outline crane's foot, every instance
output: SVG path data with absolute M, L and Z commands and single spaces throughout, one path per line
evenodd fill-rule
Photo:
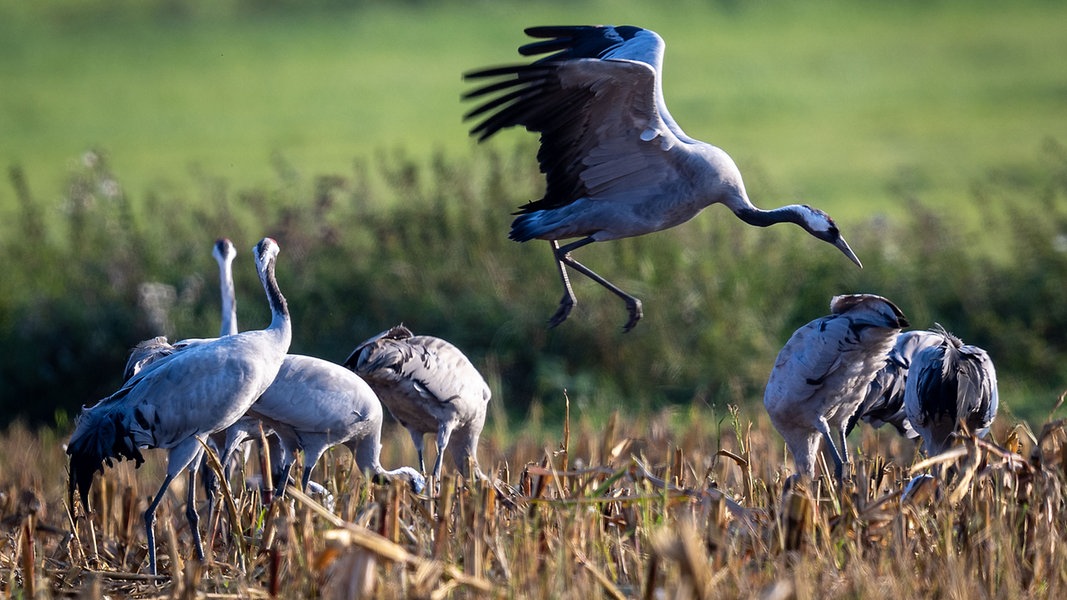
M 564 322 L 568 317 L 576 302 L 572 296 L 568 294 L 565 294 L 560 302 L 557 310 L 548 322 L 548 327 L 553 328 Z
M 624 333 L 628 332 L 633 329 L 633 328 L 643 316 L 643 310 L 641 301 L 633 296 L 626 299 L 626 304 L 630 317 L 626 324 L 624 325 L 623 330 Z

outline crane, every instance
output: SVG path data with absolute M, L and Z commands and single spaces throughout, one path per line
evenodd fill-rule
M 237 253 L 233 242 L 226 238 L 219 238 L 213 245 L 212 254 L 219 266 L 221 306 L 221 320 L 219 337 L 236 334 L 238 330 L 236 311 L 236 301 L 232 265 Z M 125 382 L 151 363 L 188 347 L 211 341 L 217 338 L 197 338 L 185 339 L 171 344 L 164 335 L 139 342 L 131 351 L 124 372 Z M 207 443 L 215 453 L 221 455 L 223 448 L 228 446 L 228 437 L 234 437 L 231 443 L 235 447 L 248 438 L 254 431 L 258 431 L 259 421 L 243 415 L 237 422 L 221 431 L 215 432 L 208 436 Z M 204 468 L 202 478 L 207 500 L 208 523 L 213 522 L 215 497 L 218 489 L 218 479 L 211 470 Z M 228 480 L 233 460 L 222 463 Z M 201 457 L 201 467 L 206 459 Z
M 820 440 L 824 438 L 834 462 L 837 481 L 843 480 L 844 466 L 849 462 L 844 427 L 863 400 L 867 387 L 884 364 L 900 330 L 909 324 L 901 310 L 889 300 L 874 294 L 835 295 L 830 304 L 831 314 L 814 320 L 796 330 L 778 354 L 765 390 L 764 405 L 775 427 L 783 437 L 794 458 L 797 475 L 812 478 Z M 831 429 L 837 429 L 836 440 Z
M 397 421 L 408 430 L 418 454 L 420 470 L 425 474 L 424 451 L 424 434 L 436 434 L 437 455 L 432 474 L 436 481 L 441 476 L 444 451 L 447 446 L 461 474 L 468 476 L 468 460 L 473 466 L 473 475 L 479 479 L 488 479 L 478 465 L 477 448 L 491 394 L 488 384 L 470 361 L 458 348 L 446 341 L 432 336 L 416 336 L 405 326 L 399 324 L 359 344 L 343 364 L 364 378 Z
M 276 480 L 283 483 L 287 480 L 296 450 L 303 450 L 305 457 L 301 489 L 307 490 L 313 469 L 324 452 L 334 445 L 342 444 L 350 449 L 358 467 L 378 480 L 400 479 L 406 482 L 416 494 L 425 489 L 425 479 L 418 471 L 406 466 L 387 471 L 380 463 L 381 433 L 383 414 L 381 403 L 369 385 L 354 372 L 328 361 L 303 355 L 288 355 L 285 360 L 278 376 L 249 411 L 249 417 L 260 420 L 274 431 L 280 442 L 282 459 Z
M 979 347 L 965 344 L 938 324 L 931 330 L 939 339 L 939 343 L 921 350 L 913 357 L 905 387 L 904 404 L 906 414 L 914 429 L 920 434 L 929 455 L 940 454 L 949 448 L 962 423 L 968 430 L 982 437 L 986 434 L 994 419 L 998 408 L 998 391 L 995 368 L 987 352 Z
M 157 574 L 154 528 L 155 512 L 172 480 L 183 471 L 188 471 L 186 514 L 198 558 L 204 558 L 195 503 L 196 475 L 206 436 L 226 428 L 242 416 L 275 378 L 290 345 L 292 333 L 288 307 L 276 281 L 275 266 L 280 247 L 272 238 L 264 238 L 254 247 L 255 263 L 271 309 L 272 319 L 268 328 L 240 333 L 193 345 L 147 364 L 116 392 L 92 406 L 83 408 L 67 448 L 70 457 L 69 502 L 73 511 L 75 487 L 79 492 L 86 514 L 90 513 L 89 496 L 94 474 L 115 458 L 135 460 L 138 466 L 144 461 L 140 448 L 168 449 L 166 477 L 144 515 L 151 573 Z
M 469 132 L 481 142 L 508 127 L 519 126 L 540 134 L 539 165 L 546 178 L 545 196 L 519 208 L 508 236 L 519 243 L 538 238 L 549 241 L 565 293 L 549 323 L 550 328 L 564 322 L 577 302 L 567 271 L 568 267 L 598 283 L 623 300 L 630 315 L 623 331 L 631 330 L 643 315 L 641 301 L 576 260 L 571 253 L 592 243 L 642 235 L 681 225 L 709 205 L 721 203 L 747 224 L 762 227 L 785 222 L 797 224 L 811 235 L 835 246 L 858 266 L 863 267 L 828 214 L 805 204 L 793 204 L 770 210 L 757 209 L 748 196 L 738 167 L 724 150 L 686 135 L 668 112 L 662 91 L 663 40 L 655 32 L 635 26 L 551 26 L 526 28 L 527 35 L 543 40 L 519 47 L 523 56 L 549 54 L 531 63 L 482 69 L 465 73 L 465 78 L 480 83 L 462 98 L 482 102 L 465 114 L 464 120 L 478 120 Z M 561 246 L 559 241 L 580 238 Z

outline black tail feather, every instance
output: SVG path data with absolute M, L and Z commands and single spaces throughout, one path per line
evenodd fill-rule
M 134 460 L 138 468 L 145 460 L 125 423 L 124 415 L 120 412 L 86 410 L 82 415 L 66 451 L 70 458 L 69 464 L 68 499 L 73 512 L 75 488 L 78 491 L 86 514 L 90 513 L 89 495 L 95 473 L 103 471 L 104 463 L 112 467 L 112 458 Z

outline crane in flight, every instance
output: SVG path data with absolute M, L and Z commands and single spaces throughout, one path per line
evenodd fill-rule
M 757 208 L 748 197 L 739 169 L 728 154 L 716 146 L 689 137 L 669 114 L 662 92 L 663 40 L 655 32 L 635 26 L 551 26 L 526 28 L 526 34 L 542 40 L 519 47 L 521 56 L 548 55 L 531 63 L 481 69 L 465 73 L 465 78 L 479 84 L 462 98 L 481 102 L 463 117 L 476 122 L 469 132 L 481 142 L 503 129 L 519 125 L 540 134 L 539 163 L 547 181 L 544 196 L 519 208 L 508 237 L 520 242 L 536 239 L 549 240 L 565 293 L 548 325 L 554 327 L 566 320 L 577 301 L 567 273 L 568 267 L 601 285 L 623 300 L 630 316 L 623 330 L 630 331 L 643 315 L 641 301 L 576 260 L 572 252 L 592 243 L 642 235 L 681 225 L 712 204 L 723 204 L 747 224 L 762 227 L 785 222 L 796 224 L 815 237 L 836 247 L 858 266 L 863 267 L 828 214 L 805 204 L 792 204 L 769 210 Z M 560 240 L 579 238 L 561 246 Z

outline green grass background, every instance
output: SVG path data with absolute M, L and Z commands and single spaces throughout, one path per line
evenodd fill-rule
M 75 0 L 35 3 L 0 0 L 0 162 L 14 173 L 0 189 L 0 258 L 5 266 L 0 301 L 0 402 L 6 419 L 30 409 L 37 420 L 113 391 L 127 346 L 154 334 L 201 337 L 218 328 L 210 242 L 227 234 L 244 253 L 263 234 L 279 236 L 284 254 L 278 271 L 296 319 L 294 350 L 340 361 L 356 342 L 399 321 L 454 341 L 486 369 L 502 402 L 519 413 L 538 400 L 559 409 L 564 388 L 579 409 L 608 412 L 620 404 L 653 409 L 665 401 L 757 404 L 774 356 L 794 328 L 824 313 L 830 295 L 850 291 L 880 292 L 898 302 L 918 328 L 937 321 L 994 353 L 1008 410 L 1034 420 L 1045 416 L 1067 380 L 1067 150 L 1067 5 L 1055 2 L 673 2 L 431 2 Z M 740 165 L 756 204 L 766 207 L 802 200 L 830 211 L 867 266 L 862 272 L 793 227 L 755 231 L 716 207 L 672 232 L 583 249 L 583 260 L 645 300 L 646 318 L 633 333 L 620 338 L 621 310 L 614 299 L 579 281 L 580 308 L 563 328 L 544 331 L 559 294 L 546 249 L 505 240 L 509 211 L 541 193 L 532 134 L 512 130 L 477 150 L 462 121 L 463 71 L 516 60 L 524 26 L 561 23 L 637 24 L 657 30 L 667 41 L 664 87 L 672 112 L 689 134 L 726 148 Z M 166 332 L 153 329 L 136 310 L 139 283 L 170 284 L 177 294 Z M 264 321 L 256 281 L 238 264 L 241 322 L 256 327 Z
M 766 187 L 756 203 L 769 206 L 800 198 L 827 209 L 844 223 L 897 210 L 888 186 L 899 181 L 930 202 L 965 209 L 962 193 L 980 173 L 1030 161 L 1045 138 L 1067 139 L 1066 5 L 1055 2 L 671 2 L 400 2 L 314 3 L 310 10 L 266 2 L 58 2 L 41 5 L 4 0 L 0 12 L 0 161 L 22 164 L 37 189 L 57 196 L 69 163 L 91 146 L 109 151 L 117 174 L 136 194 L 161 181 L 186 186 L 188 169 L 198 166 L 241 186 L 272 176 L 271 155 L 278 152 L 304 172 L 348 172 L 354 158 L 398 147 L 421 157 L 438 148 L 461 154 L 472 146 L 461 120 L 462 71 L 517 59 L 524 26 L 550 23 L 631 23 L 655 29 L 666 39 L 665 91 L 673 113 L 691 135 L 717 144 L 732 154 L 750 179 L 760 178 Z M 525 135 L 518 131 L 495 143 L 504 145 Z M 3 189 L 2 202 L 9 207 L 12 192 Z

